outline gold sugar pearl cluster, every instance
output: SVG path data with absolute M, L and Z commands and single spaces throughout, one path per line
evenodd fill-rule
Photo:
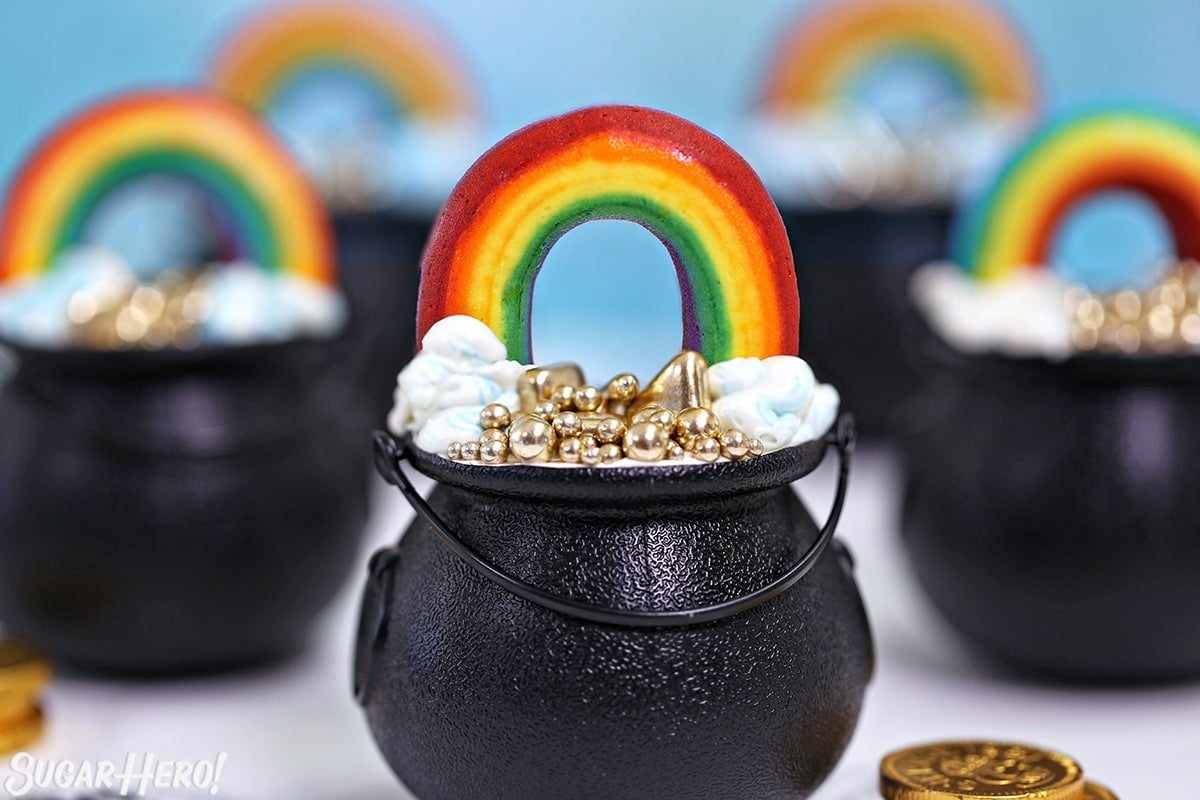
M 212 304 L 207 278 L 168 271 L 151 283 L 143 283 L 120 295 L 113 295 L 85 289 L 78 290 L 69 298 L 67 310 L 69 323 L 68 341 L 73 345 L 100 350 L 194 348 L 200 343 L 200 327 L 211 314 Z
M 518 385 L 520 408 L 514 411 L 501 404 L 490 404 L 481 411 L 480 423 L 484 431 L 477 441 L 451 443 L 446 456 L 453 460 L 482 462 L 486 464 L 559 462 L 589 466 L 608 464 L 627 458 L 643 462 L 678 461 L 689 457 L 703 462 L 750 459 L 763 453 L 762 442 L 737 429 L 726 428 L 711 407 L 707 378 L 707 366 L 700 355 L 687 350 L 668 364 L 643 391 L 635 375 L 624 373 L 613 378 L 603 390 L 586 383 L 580 366 L 569 364 L 530 368 L 522 375 Z
M 1113 352 L 1130 354 L 1140 352 L 1168 353 L 1200 350 L 1200 266 L 1194 262 L 1185 262 L 1168 271 L 1160 283 L 1145 291 L 1128 289 L 1109 293 L 1095 293 L 1079 288 L 1072 290 L 1067 297 L 1068 310 L 1071 316 L 1073 345 L 1080 351 Z

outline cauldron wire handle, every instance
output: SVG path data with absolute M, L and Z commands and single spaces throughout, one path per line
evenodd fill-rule
M 388 482 L 398 487 L 417 513 L 424 519 L 445 546 L 480 575 L 523 599 L 564 615 L 587 621 L 623 627 L 676 627 L 714 622 L 747 611 L 775 597 L 792 587 L 809 572 L 832 540 L 844 505 L 851 457 L 855 443 L 855 431 L 852 414 L 842 414 L 828 440 L 837 450 L 839 457 L 839 477 L 831 511 L 817 538 L 792 567 L 767 585 L 744 595 L 712 605 L 689 609 L 666 611 L 644 611 L 608 608 L 555 595 L 508 574 L 485 560 L 460 539 L 414 487 L 400 465 L 408 456 L 391 436 L 380 431 L 375 434 L 376 464 Z

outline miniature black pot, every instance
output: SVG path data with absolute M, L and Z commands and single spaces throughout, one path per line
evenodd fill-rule
M 91 670 L 145 674 L 217 670 L 286 655 L 301 646 L 312 621 L 345 579 L 358 547 L 366 513 L 365 416 L 347 397 L 343 381 L 319 380 L 328 345 L 295 342 L 271 346 L 167 352 L 19 352 L 17 373 L 0 390 L 0 623 L 14 634 L 40 643 L 60 661 Z
M 838 387 L 845 408 L 852 410 L 864 436 L 890 435 L 895 429 L 893 412 L 920 387 L 920 380 L 903 347 L 901 332 L 909 322 L 908 282 L 917 267 L 943 256 L 951 219 L 951 209 L 947 207 L 886 210 L 866 208 L 842 211 L 790 209 L 782 212 L 793 248 L 800 297 L 819 298 L 821 302 L 803 306 L 801 316 L 801 352 L 822 379 Z
M 835 766 L 855 726 L 873 662 L 868 624 L 844 548 L 827 552 L 844 496 L 852 427 L 844 420 L 838 445 L 843 461 L 838 496 L 826 527 L 819 531 L 789 485 L 819 464 L 825 449 L 823 441 L 774 453 L 749 462 L 631 468 L 480 467 L 451 462 L 379 436 L 379 468 L 413 503 L 419 514 L 398 545 L 376 554 L 364 600 L 356 669 L 356 691 L 381 751 L 404 784 L 421 800 L 601 800 L 651 798 L 790 800 L 806 797 Z M 439 483 L 427 503 L 416 493 L 398 465 L 406 459 Z
M 422 252 L 433 218 L 382 211 L 364 211 L 337 215 L 333 219 L 338 257 L 340 282 L 350 310 L 350 321 L 346 335 L 338 346 L 337 362 L 349 369 L 351 382 L 365 395 L 375 427 L 382 424 L 392 406 L 397 374 L 411 358 L 415 349 L 416 307 Z
M 906 422 L 903 534 L 917 577 L 941 612 L 982 651 L 1013 667 L 1045 675 L 1077 680 L 1112 682 L 1168 680 L 1200 676 L 1200 493 L 1200 358 L 1080 356 L 1057 365 L 1041 359 L 963 355 L 936 341 L 930 341 L 932 380 Z

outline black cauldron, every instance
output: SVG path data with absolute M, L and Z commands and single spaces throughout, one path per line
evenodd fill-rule
M 908 282 L 917 267 L 943 256 L 951 220 L 950 206 L 891 210 L 865 208 L 841 211 L 791 209 L 782 211 L 793 249 L 800 297 L 820 297 L 821 303 L 803 306 L 801 318 L 802 354 L 822 379 L 838 387 L 845 407 L 852 410 L 865 436 L 889 435 L 895 428 L 893 414 L 903 401 L 919 388 L 918 374 L 908 359 L 900 334 L 909 321 Z
M 903 440 L 906 474 L 902 532 L 918 579 L 949 621 L 986 653 L 1015 668 L 1060 678 L 1109 682 L 1165 680 L 1200 676 L 1200 481 L 1200 357 L 1077 356 L 1057 365 L 1042 359 L 965 355 L 930 339 L 931 380 L 919 403 L 913 404 Z
M 364 394 L 375 426 L 381 425 L 392 406 L 397 374 L 411 358 L 415 349 L 415 325 L 421 254 L 432 222 L 432 216 L 405 215 L 389 211 L 364 211 L 337 215 L 333 220 L 338 258 L 340 284 L 348 302 L 350 321 L 347 333 L 338 347 L 337 361 L 350 371 L 351 382 Z
M 806 797 L 833 768 L 853 732 L 874 662 L 869 631 L 847 552 L 832 540 L 845 493 L 853 426 L 844 418 L 835 439 L 842 461 L 841 481 L 829 520 L 819 530 L 789 485 L 819 464 L 827 445 L 820 441 L 743 462 L 632 468 L 481 467 L 447 461 L 378 434 L 378 468 L 407 495 L 419 514 L 398 545 L 375 555 L 364 600 L 355 674 L 356 691 L 381 750 L 401 780 L 422 800 L 620 800 L 681 798 L 780 800 Z M 427 504 L 413 488 L 399 465 L 406 460 L 439 482 Z
M 305 341 L 276 345 L 174 352 L 99 352 L 18 350 L 18 371 L 0 390 L 0 622 L 15 635 L 39 642 L 60 661 L 91 670 L 145 674 L 209 671 L 275 658 L 301 647 L 310 624 L 350 571 L 367 511 L 363 450 L 369 438 L 365 415 L 347 396 L 344 381 L 319 380 L 329 345 Z

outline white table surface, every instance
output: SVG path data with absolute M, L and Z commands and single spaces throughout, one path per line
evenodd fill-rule
M 873 797 L 878 760 L 886 751 L 908 744 L 945 738 L 990 737 L 1027 741 L 1063 750 L 1079 758 L 1090 776 L 1113 787 L 1124 800 L 1159 800 L 1196 797 L 1193 759 L 1200 759 L 1200 685 L 1111 690 L 1030 684 L 994 671 L 969 656 L 920 595 L 904 565 L 896 528 L 897 472 L 893 455 L 885 449 L 860 447 L 855 459 L 847 508 L 839 533 L 854 551 L 878 649 L 878 666 L 854 740 L 837 770 L 815 796 L 816 800 L 866 800 Z M 395 538 L 412 516 L 400 495 L 380 482 L 375 488 L 375 507 L 360 565 L 323 620 L 310 652 L 286 665 L 231 676 L 151 684 L 58 677 L 47 696 L 48 736 L 31 752 L 39 758 L 125 761 L 126 754 L 149 752 L 165 760 L 213 759 L 220 751 L 228 754 L 217 796 L 241 800 L 374 800 L 411 798 L 394 779 L 377 753 L 350 691 L 351 645 L 367 557 L 376 547 Z M 834 470 L 829 463 L 797 485 L 818 519 L 822 519 L 834 486 Z M 0 759 L 0 787 L 5 779 L 7 759 Z M 173 798 L 172 793 L 150 791 L 149 797 Z

